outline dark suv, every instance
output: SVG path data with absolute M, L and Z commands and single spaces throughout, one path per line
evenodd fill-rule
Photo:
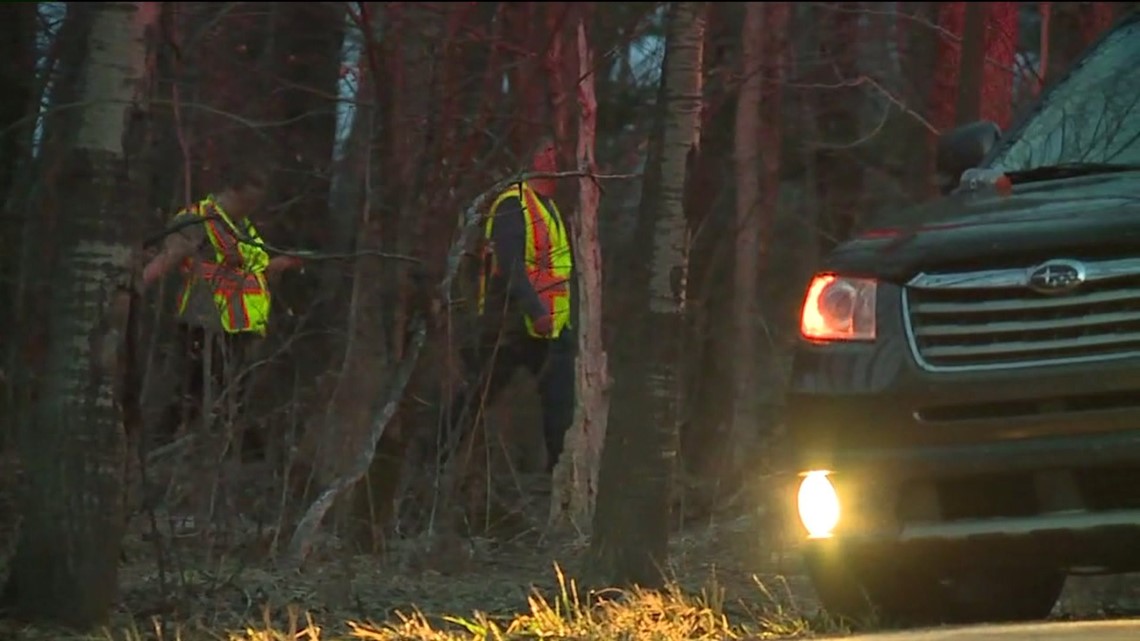
M 1140 571 L 1140 21 L 1135 11 L 1121 19 L 1003 136 L 988 122 L 954 129 L 940 141 L 939 172 L 955 178 L 947 195 L 907 210 L 887 212 L 829 254 L 806 290 L 789 402 L 788 426 L 797 478 L 791 493 L 806 565 L 825 609 L 854 618 L 874 610 L 891 619 L 915 622 L 1033 619 L 1048 616 L 1069 574 Z

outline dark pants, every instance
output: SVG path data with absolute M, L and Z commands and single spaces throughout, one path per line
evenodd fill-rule
M 240 410 L 249 377 L 244 372 L 256 335 L 245 333 L 208 332 L 202 328 L 180 323 L 176 327 L 176 341 L 167 364 L 167 381 L 156 386 L 158 416 L 152 433 L 158 440 L 167 440 L 174 436 L 182 424 L 192 431 L 202 418 L 202 409 L 208 401 L 214 408 L 208 429 L 217 429 L 217 418 L 229 425 Z M 243 459 L 250 455 L 256 456 L 264 447 L 252 432 L 246 431 L 243 447 Z M 207 398 L 207 380 L 209 385 Z
M 473 349 L 464 350 L 463 357 L 466 375 L 466 384 L 452 400 L 449 412 L 444 421 L 438 463 L 444 463 L 457 442 L 474 426 L 481 407 L 489 406 L 498 397 L 518 367 L 525 367 L 536 377 L 543 417 L 543 429 L 547 453 L 547 472 L 552 471 L 563 450 L 563 437 L 573 422 L 575 405 L 575 337 L 573 328 L 567 328 L 555 339 L 537 339 L 524 334 L 504 338 L 495 350 L 495 341 L 489 338 Z

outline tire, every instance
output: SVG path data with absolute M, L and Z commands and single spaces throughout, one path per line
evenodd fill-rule
M 806 568 L 823 608 L 846 625 L 858 628 L 867 624 L 914 626 L 1038 620 L 1048 617 L 1063 590 L 1066 574 L 1052 569 L 996 566 L 979 561 L 976 565 L 940 572 L 925 564 L 872 561 L 842 556 L 829 550 L 809 550 L 805 557 Z

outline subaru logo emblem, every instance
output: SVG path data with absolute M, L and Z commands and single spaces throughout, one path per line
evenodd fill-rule
M 1064 259 L 1048 261 L 1030 269 L 1028 275 L 1028 285 L 1030 289 L 1042 294 L 1055 295 L 1071 292 L 1080 286 L 1086 279 L 1086 270 L 1083 264 L 1077 261 Z

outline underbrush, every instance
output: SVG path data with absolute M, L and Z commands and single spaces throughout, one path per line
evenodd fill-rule
M 634 589 L 581 593 L 575 580 L 566 577 L 557 563 L 554 568 L 557 588 L 545 596 L 540 589 L 533 589 L 523 612 L 493 615 L 478 610 L 467 615 L 427 613 L 414 608 L 406 611 L 397 610 L 388 620 L 326 620 L 294 604 L 276 617 L 266 610 L 261 621 L 232 629 L 212 629 L 191 625 L 169 626 L 156 623 L 148 629 L 137 624 L 84 637 L 52 635 L 49 631 L 26 629 L 17 637 L 23 641 L 81 641 L 344 641 L 352 640 L 389 641 L 513 640 L 536 639 L 598 641 L 647 640 L 747 640 L 803 637 L 813 633 L 840 631 L 824 620 L 810 620 L 786 604 L 791 595 L 772 591 L 754 576 L 755 595 L 731 604 L 714 577 L 697 591 L 687 591 L 675 582 L 660 591 Z

